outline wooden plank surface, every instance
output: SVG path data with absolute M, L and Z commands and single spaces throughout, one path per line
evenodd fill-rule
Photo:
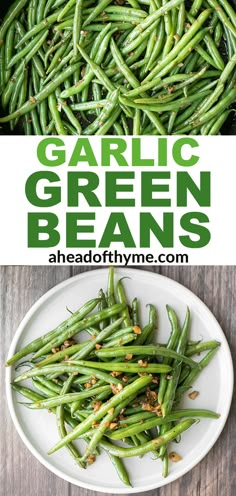
M 87 267 L 25 267 L 0 267 L 1 287 L 1 303 L 0 314 L 1 324 L 0 345 L 1 361 L 0 392 L 1 404 L 0 441 L 1 445 L 0 460 L 0 495 L 5 496 L 95 496 L 99 494 L 71 485 L 55 476 L 38 462 L 26 448 L 16 432 L 9 415 L 5 398 L 4 375 L 4 363 L 11 340 L 22 318 L 35 301 L 48 290 L 57 284 L 71 276 L 93 268 Z M 149 496 L 236 496 L 236 431 L 235 427 L 236 403 L 234 398 L 229 418 L 221 436 L 208 455 L 191 471 L 179 480 L 160 489 L 148 492 Z M 155 271 L 179 281 L 199 296 L 210 308 L 223 328 L 235 360 L 236 351 L 236 267 L 147 267 L 146 270 Z

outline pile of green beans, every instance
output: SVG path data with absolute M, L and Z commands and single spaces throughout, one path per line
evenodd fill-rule
M 170 334 L 165 344 L 156 344 L 157 312 L 155 305 L 150 304 L 148 322 L 143 326 L 140 319 L 140 302 L 136 296 L 130 304 L 127 299 L 123 279 L 115 281 L 114 269 L 110 266 L 106 291 L 101 289 L 97 297 L 87 302 L 56 327 L 28 344 L 8 359 L 6 366 L 11 366 L 22 359 L 15 369 L 28 368 L 16 376 L 12 385 L 13 389 L 31 401 L 23 404 L 28 408 L 34 410 L 46 409 L 55 414 L 60 441 L 48 452 L 51 454 L 65 446 L 73 459 L 81 468 L 85 468 L 95 461 L 101 449 L 107 453 L 123 483 L 131 486 L 130 476 L 122 459 L 133 456 L 140 456 L 150 452 L 163 461 L 163 476 L 168 476 L 169 443 L 175 440 L 200 418 L 218 419 L 219 415 L 213 411 L 200 409 L 179 409 L 179 403 L 201 372 L 210 362 L 221 345 L 215 340 L 194 342 L 190 340 L 190 311 L 187 307 L 185 321 L 181 326 L 174 310 L 167 305 L 167 312 L 171 327 Z M 86 441 L 85 453 L 80 453 L 73 441 L 79 438 Z M 32 380 L 32 387 L 26 387 L 20 383 L 26 380 Z M 81 331 L 87 332 L 90 338 L 81 340 Z M 123 447 L 112 444 L 115 440 L 123 441 Z M 191 358 L 204 352 L 200 361 Z M 72 429 L 67 431 L 67 425 Z
M 0 123 L 9 123 L 12 133 L 17 128 L 27 135 L 178 135 L 182 134 L 217 135 L 232 111 L 236 96 L 235 80 L 236 76 L 236 13 L 229 0 L 195 0 L 189 3 L 182 0 L 101 0 L 97 3 L 92 0 L 15 0 L 0 27 L 0 90 L 2 113 Z

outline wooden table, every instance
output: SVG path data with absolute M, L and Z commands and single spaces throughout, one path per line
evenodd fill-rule
M 0 429 L 1 443 L 1 456 L 0 495 L 5 496 L 90 496 L 98 494 L 72 485 L 55 476 L 38 462 L 27 449 L 19 437 L 12 423 L 6 404 L 4 386 L 4 370 L 1 366 L 1 405 L 0 409 L 1 415 Z M 38 298 L 53 286 L 74 275 L 92 269 L 91 267 L 9 267 L 0 267 L 1 279 L 1 308 L 0 312 L 1 324 L 1 364 L 3 365 L 12 338 L 19 323 L 27 311 Z M 236 430 L 235 425 L 236 403 L 234 399 L 229 418 L 222 434 L 208 455 L 193 470 L 177 481 L 162 488 L 148 493 L 157 496 L 236 496 Z M 164 267 L 160 268 L 148 267 L 147 270 L 158 272 L 176 280 L 183 284 L 195 293 L 205 302 L 215 315 L 223 329 L 235 358 L 236 352 L 236 267 L 225 267 Z

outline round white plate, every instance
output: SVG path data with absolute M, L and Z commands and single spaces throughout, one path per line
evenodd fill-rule
M 201 374 L 193 387 L 201 393 L 194 401 L 189 399 L 187 395 L 181 406 L 192 408 L 204 408 L 213 410 L 221 414 L 219 420 L 203 419 L 184 433 L 176 449 L 182 458 L 181 462 L 170 464 L 170 473 L 167 479 L 162 478 L 162 469 L 160 460 L 154 460 L 152 455 L 146 455 L 141 459 L 137 457 L 124 461 L 130 474 L 133 487 L 129 489 L 120 482 L 105 452 L 98 457 L 95 463 L 86 470 L 80 469 L 70 457 L 65 448 L 48 457 L 47 451 L 59 440 L 54 415 L 42 410 L 36 412 L 28 409 L 18 403 L 23 398 L 11 390 L 10 384 L 15 375 L 14 367 L 7 369 L 6 378 L 7 399 L 13 421 L 22 440 L 37 459 L 51 471 L 71 483 L 93 490 L 114 493 L 140 492 L 160 487 L 180 477 L 191 469 L 206 455 L 221 433 L 227 418 L 231 402 L 233 385 L 233 369 L 230 351 L 222 330 L 212 314 L 202 301 L 186 288 L 170 279 L 147 271 L 122 268 L 117 268 L 116 278 L 130 276 L 125 281 L 126 292 L 130 302 L 135 295 L 142 301 L 142 322 L 146 323 L 148 316 L 147 303 L 154 303 L 159 311 L 159 328 L 157 338 L 159 342 L 167 342 L 170 329 L 165 307 L 167 303 L 175 309 L 181 322 L 183 322 L 187 304 L 192 313 L 191 339 L 217 340 L 221 342 L 221 347 L 211 363 Z M 87 300 L 93 298 L 101 287 L 106 289 L 108 269 L 98 269 L 77 276 L 65 281 L 48 292 L 36 302 L 24 318 L 15 335 L 9 351 L 9 357 L 17 350 L 38 336 L 54 327 L 68 316 L 67 307 L 74 311 Z M 78 443 L 83 448 L 83 440 Z

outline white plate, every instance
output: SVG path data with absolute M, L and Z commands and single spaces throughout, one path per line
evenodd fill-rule
M 162 468 L 160 460 L 153 460 L 151 455 L 146 455 L 142 458 L 127 459 L 125 463 L 131 476 L 133 486 L 130 490 L 120 482 L 105 453 L 98 457 L 96 462 L 86 470 L 81 469 L 72 461 L 65 448 L 48 457 L 47 451 L 59 440 L 54 415 L 42 410 L 36 412 L 28 409 L 18 403 L 21 397 L 12 390 L 10 384 L 15 373 L 13 368 L 7 369 L 6 378 L 7 399 L 13 421 L 22 440 L 37 459 L 51 471 L 71 483 L 93 490 L 115 493 L 139 492 L 157 488 L 175 480 L 190 470 L 206 455 L 221 433 L 227 418 L 231 402 L 233 385 L 233 369 L 230 351 L 222 330 L 212 314 L 202 301 L 186 288 L 170 279 L 147 271 L 119 268 L 116 272 L 116 277 L 130 276 L 125 281 L 126 292 L 130 302 L 135 295 L 142 301 L 142 319 L 144 323 L 148 316 L 148 309 L 145 305 L 152 302 L 158 307 L 159 321 L 158 342 L 166 342 L 170 329 L 165 308 L 167 303 L 177 310 L 180 321 L 183 322 L 186 306 L 189 305 L 192 315 L 191 338 L 195 340 L 201 338 L 205 340 L 215 339 L 221 342 L 221 347 L 211 363 L 202 373 L 193 388 L 201 392 L 195 401 L 185 398 L 183 406 L 193 408 L 206 408 L 221 413 L 219 420 L 203 419 L 184 433 L 177 449 L 183 460 L 170 466 L 170 473 L 167 479 L 163 479 L 161 473 Z M 65 281 L 48 292 L 36 302 L 20 324 L 9 350 L 9 357 L 17 350 L 36 337 L 49 330 L 68 316 L 67 306 L 73 311 L 87 300 L 94 297 L 101 287 L 106 288 L 108 269 L 100 269 L 84 273 Z

